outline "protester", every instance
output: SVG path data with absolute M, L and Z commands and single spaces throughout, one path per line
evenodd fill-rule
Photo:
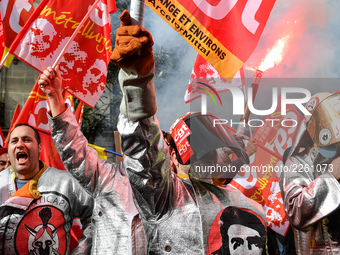
M 220 188 L 212 184 L 212 179 L 202 180 L 197 178 L 195 170 L 197 166 L 202 167 L 207 166 L 207 162 L 216 162 L 217 158 L 214 151 L 220 147 L 231 146 L 234 152 L 248 161 L 246 154 L 222 125 L 214 131 L 212 124 L 216 116 L 210 115 L 192 114 L 176 124 L 174 128 L 190 130 L 190 136 L 180 139 L 183 143 L 175 144 L 178 152 L 176 168 L 190 168 L 189 179 L 182 179 L 170 170 L 170 161 L 164 141 L 155 115 L 156 109 L 155 93 L 153 84 L 154 62 L 152 51 L 153 42 L 150 34 L 144 29 L 137 26 L 130 26 L 130 14 L 126 11 L 121 14 L 121 26 L 117 31 L 116 45 L 111 57 L 112 61 L 122 67 L 119 78 L 123 93 L 118 129 L 121 135 L 124 154 L 124 165 L 134 193 L 134 200 L 140 215 L 148 243 L 148 254 L 211 254 L 219 249 L 223 240 L 220 231 L 220 216 L 227 207 L 232 206 L 240 208 L 259 217 L 262 228 L 266 230 L 266 219 L 264 211 L 260 205 L 246 197 L 238 190 L 232 187 Z M 262 236 L 261 242 L 257 244 L 257 250 L 254 249 L 252 254 L 259 254 L 266 253 L 265 241 L 267 236 Z M 193 149 L 195 156 L 182 157 L 187 151 L 184 146 L 189 146 Z M 135 53 L 141 48 L 140 54 Z M 191 140 L 186 143 L 185 138 Z
M 0 234 L 1 254 L 69 254 L 69 246 L 71 225 L 74 217 L 80 217 L 83 228 L 82 239 L 78 242 L 78 246 L 73 250 L 71 254 L 91 254 L 91 218 L 93 206 L 93 199 L 74 179 L 68 172 L 49 167 L 43 162 L 39 160 L 39 155 L 42 151 L 42 147 L 39 133 L 35 128 L 27 124 L 17 124 L 9 135 L 8 148 L 8 157 L 12 165 L 0 173 Z
M 312 113 L 311 117 L 306 118 L 306 121 L 302 123 L 297 137 L 292 147 L 290 148 L 287 161 L 285 165 L 287 169 L 280 178 L 280 185 L 281 191 L 287 216 L 294 229 L 296 250 L 297 254 L 340 254 L 339 244 L 340 238 L 340 212 L 339 208 L 340 202 L 340 162 L 339 137 L 338 132 L 340 120 L 340 111 L 339 104 L 340 94 L 329 95 L 331 94 L 320 93 L 315 96 L 307 103 L 306 108 Z M 314 146 L 317 146 L 317 153 L 311 151 Z
M 9 166 L 10 166 L 10 162 L 8 158 L 7 148 L 0 148 L 0 172 Z
M 50 102 L 51 112 L 48 116 L 51 129 L 51 133 L 52 137 L 61 159 L 65 167 L 90 194 L 94 197 L 95 203 L 93 214 L 93 224 L 94 232 L 93 237 L 92 254 L 103 254 L 107 255 L 112 254 L 143 254 L 146 247 L 143 229 L 140 224 L 137 216 L 136 218 L 137 211 L 133 203 L 131 188 L 127 177 L 123 169 L 118 164 L 109 162 L 98 158 L 98 153 L 92 148 L 88 146 L 88 142 L 82 133 L 74 115 L 69 107 L 64 103 L 61 91 L 62 79 L 59 72 L 59 66 L 55 69 L 48 67 L 41 75 L 38 83 L 43 92 L 46 94 Z

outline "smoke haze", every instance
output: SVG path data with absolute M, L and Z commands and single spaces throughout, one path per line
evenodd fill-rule
M 268 70 L 263 74 L 263 78 L 308 78 L 326 78 L 340 78 L 339 68 L 340 64 L 339 51 L 339 20 L 340 2 L 333 0 L 290 0 L 276 2 L 259 43 L 253 54 L 246 63 L 245 67 L 257 68 L 267 53 L 279 38 L 290 35 L 284 51 L 282 62 L 278 65 Z M 167 130 L 176 118 L 191 110 L 189 104 L 184 104 L 184 96 L 197 53 L 181 36 L 156 14 L 146 6 L 145 13 L 144 25 L 152 34 L 155 42 L 154 49 L 155 53 L 160 49 L 175 50 L 179 47 L 184 53 L 175 67 L 170 67 L 166 62 L 160 66 L 156 66 L 156 70 L 166 70 L 168 74 L 166 81 L 162 80 L 162 84 L 158 84 L 160 77 L 155 77 L 156 91 L 158 108 L 157 115 L 163 130 Z M 320 88 L 320 79 L 309 87 L 312 94 L 318 92 Z M 332 87 L 328 81 L 327 88 L 321 88 L 326 91 L 333 92 L 338 86 L 336 82 Z M 245 76 L 251 79 L 254 75 L 254 71 L 245 70 Z

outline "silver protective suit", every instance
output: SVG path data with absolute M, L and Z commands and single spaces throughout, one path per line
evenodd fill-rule
M 311 153 L 305 154 L 300 151 L 301 145 L 306 144 L 308 137 L 306 134 L 306 127 L 303 122 L 294 144 L 291 149 L 289 158 L 285 166 L 286 171 L 283 172 L 280 179 L 280 186 L 286 213 L 288 218 L 294 229 L 296 250 L 297 254 L 340 254 L 339 244 L 340 238 L 340 212 L 339 208 L 340 202 L 340 184 L 330 172 L 332 167 L 329 159 L 323 157 L 320 153 L 314 158 Z
M 181 179 L 170 170 L 170 160 L 161 130 L 155 116 L 151 114 L 145 114 L 145 110 L 156 109 L 154 98 L 145 98 L 131 95 L 130 87 L 136 87 L 139 95 L 155 95 L 147 90 L 153 90 L 153 74 L 142 77 L 130 70 L 125 69 L 120 71 L 120 81 L 123 92 L 123 98 L 118 125 L 118 130 L 121 136 L 124 155 L 124 166 L 132 187 L 135 203 L 140 215 L 148 243 L 147 254 L 210 254 L 216 251 L 210 249 L 209 240 L 209 233 L 213 222 L 224 208 L 231 206 L 243 208 L 259 215 L 264 225 L 266 225 L 265 213 L 260 205 L 246 197 L 239 191 L 231 187 L 221 188 L 197 179 Z
M 16 192 L 14 176 L 11 166 L 0 172 L 0 189 L 1 193 L 0 202 L 0 254 L 12 255 L 15 254 L 28 254 L 69 254 L 69 247 L 71 225 L 74 217 L 81 218 L 83 230 L 83 235 L 77 246 L 72 252 L 72 254 L 91 254 L 92 237 L 91 218 L 93 206 L 93 201 L 92 196 L 87 193 L 70 174 L 64 171 L 48 167 L 44 164 L 41 175 L 37 181 L 36 188 L 31 191 L 32 194 L 25 192 L 25 186 Z M 44 249 L 44 253 L 40 249 Z
M 137 236 L 131 235 L 131 224 L 135 227 L 132 231 L 138 233 L 138 224 L 131 220 L 136 213 L 136 210 L 132 200 L 131 188 L 123 169 L 118 164 L 99 159 L 97 151 L 89 147 L 86 139 L 80 130 L 79 126 L 69 106 L 66 111 L 59 115 L 53 118 L 48 114 L 52 137 L 65 167 L 89 193 L 93 195 L 94 199 L 94 207 L 92 220 L 94 231 L 93 235 L 92 254 L 101 254 L 105 255 L 114 254 L 138 254 L 138 250 L 132 245 L 136 241 L 132 238 L 143 240 L 144 236 Z M 145 240 L 142 244 L 138 243 L 142 248 L 145 247 Z

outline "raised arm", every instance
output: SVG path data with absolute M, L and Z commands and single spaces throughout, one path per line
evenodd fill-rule
M 95 196 L 98 196 L 100 192 L 116 190 L 125 190 L 127 183 L 119 172 L 119 164 L 111 164 L 98 158 L 98 152 L 88 146 L 88 141 L 82 133 L 74 115 L 69 107 L 65 105 L 61 92 L 62 80 L 58 65 L 55 69 L 48 67 L 40 76 L 38 83 L 42 90 L 47 96 L 49 100 L 51 108 L 51 113 L 48 117 L 51 129 L 51 134 L 55 145 L 65 167 L 79 182 L 85 189 Z M 102 187 L 108 187 L 104 190 Z
M 43 92 L 47 95 L 48 98 L 50 103 L 51 111 L 52 116 L 56 116 L 60 114 L 66 110 L 66 108 L 63 97 L 61 91 L 62 82 L 62 78 L 59 71 L 59 65 L 54 69 L 50 66 L 45 70 L 43 72 L 40 76 L 39 79 L 38 84 Z
M 153 42 L 150 33 L 146 30 L 135 25 L 130 25 L 130 14 L 125 10 L 121 16 L 121 27 L 117 30 L 117 34 L 114 52 L 111 57 L 112 61 L 121 67 L 119 75 L 119 80 L 123 93 L 123 97 L 120 110 L 119 122 L 117 127 L 122 139 L 122 147 L 124 154 L 124 166 L 134 192 L 134 200 L 142 218 L 149 220 L 160 218 L 169 211 L 169 204 L 171 200 L 171 192 L 173 184 L 171 177 L 168 154 L 164 145 L 164 140 L 155 115 L 157 109 L 155 95 L 153 80 L 154 72 L 154 59 L 152 51 Z M 139 49 L 141 54 L 136 54 Z

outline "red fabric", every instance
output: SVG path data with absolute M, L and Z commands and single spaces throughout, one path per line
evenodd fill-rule
M 72 112 L 75 113 L 74 104 L 73 96 L 66 90 L 63 90 L 62 93 L 63 98 L 66 104 L 68 104 L 71 109 Z
M 79 219 L 80 218 L 75 218 L 73 221 L 70 234 L 70 251 L 77 247 L 78 243 L 78 242 L 81 238 L 81 236 L 83 231 L 82 229 L 82 225 Z
M 225 78 L 231 79 L 243 65 L 255 49 L 274 5 L 275 0 L 256 0 L 252 1 L 240 0 L 222 0 L 218 1 L 200 0 L 175 0 L 171 1 L 146 1 L 146 4 L 161 17 L 181 35 L 204 58 Z
M 4 35 L 5 46 L 9 48 L 17 35 L 34 11 L 33 4 L 34 0 L 11 0 L 7 1 L 1 1 L 0 3 L 1 15 L 3 23 Z
M 216 92 L 212 92 L 212 94 L 220 93 L 230 91 L 222 86 L 226 85 L 236 86 L 240 88 L 245 86 L 243 66 L 240 70 L 234 77 L 233 81 L 228 81 L 219 74 L 214 67 L 209 64 L 203 57 L 198 54 L 190 77 L 189 82 L 184 98 L 186 103 L 188 103 L 200 97 L 201 97 L 202 93 L 206 93 L 201 89 L 203 87 L 202 84 L 203 83 L 210 87 L 216 89 Z
M 83 114 L 84 106 L 84 102 L 80 101 L 75 112 L 76 119 L 78 122 L 79 126 L 81 126 L 82 122 Z
M 88 17 L 78 33 L 65 52 L 60 60 L 60 69 L 63 79 L 63 88 L 90 106 L 93 107 L 103 92 L 106 83 L 107 67 L 110 60 L 111 51 L 111 28 L 107 5 L 105 4 L 106 0 L 102 0 Z M 60 53 L 61 53 L 78 25 L 87 14 L 89 9 L 94 4 L 95 0 L 67 1 L 69 0 L 42 0 L 30 19 L 21 31 L 9 50 L 13 54 L 33 67 L 37 70 L 41 72 L 49 66 L 53 66 Z M 109 5 L 110 11 L 113 11 L 115 4 Z
M 20 113 L 20 106 L 18 103 L 17 105 L 14 112 L 11 123 L 8 134 L 5 141 L 5 144 L 7 144 L 10 132 L 13 128 L 14 124 L 15 124 L 18 117 Z
M 268 227 L 284 236 L 289 226 L 289 222 L 285 213 L 279 186 L 279 176 L 272 170 L 275 166 L 279 166 L 282 160 L 282 156 L 257 143 L 257 151 L 250 159 L 249 168 L 245 168 L 244 172 L 241 169 L 229 184 L 240 190 L 245 195 L 262 205 L 266 215 Z M 237 131 L 231 127 L 228 127 L 229 132 L 233 134 Z M 272 169 L 268 168 L 272 166 Z
M 287 106 L 287 111 L 286 115 L 281 115 L 281 102 L 279 97 L 277 109 L 271 114 L 263 119 L 264 124 L 262 127 L 258 127 L 254 132 L 253 137 L 257 142 L 259 144 L 270 149 L 271 150 L 281 156 L 283 156 L 284 152 L 287 147 L 291 147 L 294 141 L 295 141 L 295 137 L 303 120 L 303 116 L 295 109 L 293 105 L 289 104 Z M 295 123 L 297 123 L 295 127 L 289 127 L 294 125 L 294 123 L 288 119 L 292 119 L 296 121 Z M 280 122 L 284 121 L 284 123 L 287 127 L 283 126 Z M 272 119 L 276 119 L 273 123 Z
M 4 56 L 3 55 L 5 45 L 4 40 L 4 34 L 3 23 L 1 18 L 1 14 L 0 16 L 0 57 Z

